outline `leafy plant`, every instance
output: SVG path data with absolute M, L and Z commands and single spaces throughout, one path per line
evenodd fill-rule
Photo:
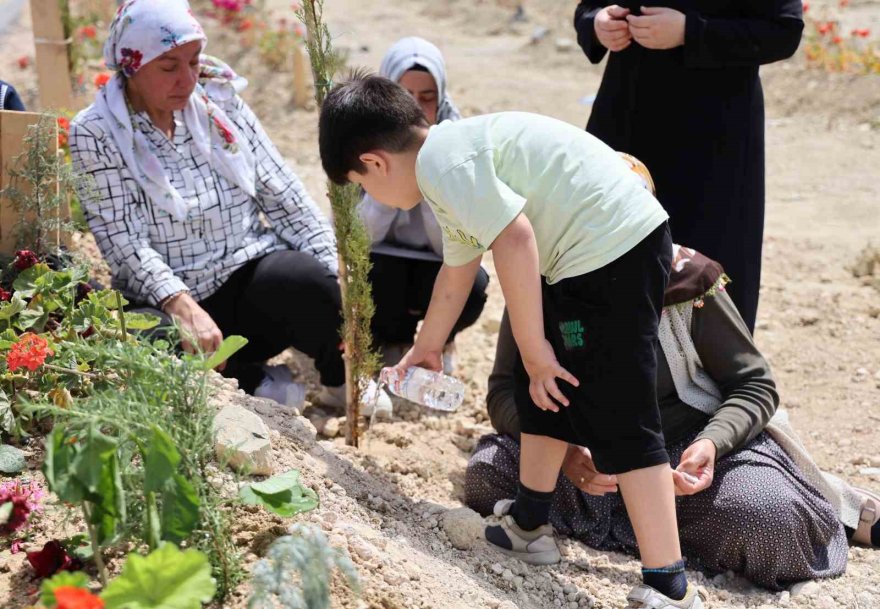
M 312 489 L 303 486 L 299 481 L 299 471 L 291 470 L 286 473 L 274 476 L 264 481 L 252 483 L 242 487 L 240 491 L 240 497 L 243 503 L 249 505 L 259 505 L 271 512 L 283 517 L 290 517 L 316 508 L 318 504 L 318 497 Z
M 107 609 L 198 609 L 214 597 L 218 587 L 211 576 L 211 565 L 204 554 L 194 549 L 182 551 L 170 543 L 166 543 L 145 557 L 130 553 L 120 575 L 109 584 L 101 596 Z
M 31 247 L 38 255 L 57 254 L 60 249 L 60 243 L 56 235 L 73 227 L 63 216 L 62 210 L 67 201 L 67 195 L 80 186 L 80 192 L 87 192 L 92 188 L 87 180 L 73 172 L 72 167 L 56 154 L 52 145 L 56 128 L 56 119 L 49 115 L 43 115 L 38 123 L 29 127 L 24 139 L 24 152 L 13 159 L 9 172 L 9 185 L 0 192 L 0 196 L 7 198 L 16 210 L 19 218 L 14 228 L 17 237 L 18 247 Z
M 360 399 L 370 379 L 379 370 L 378 355 L 372 350 L 371 321 L 375 310 L 369 278 L 371 241 L 357 211 L 360 193 L 354 184 L 342 186 L 330 182 L 328 188 L 340 261 L 340 282 L 342 294 L 343 325 L 342 332 L 345 348 L 346 379 L 349 390 L 346 413 L 349 422 L 346 433 L 346 444 L 358 446 Z M 298 15 L 308 30 L 306 44 L 314 77 L 316 101 L 320 107 L 332 84 L 332 78 L 340 68 L 340 55 L 333 50 L 329 31 L 323 20 L 323 0 L 305 0 Z
M 292 526 L 291 535 L 281 537 L 274 541 L 268 550 L 266 558 L 258 562 L 253 569 L 252 592 L 248 605 L 249 609 L 273 609 L 278 606 L 287 609 L 328 609 L 330 605 L 330 584 L 335 570 L 339 570 L 348 586 L 355 591 L 359 590 L 359 579 L 356 569 L 347 554 L 330 546 L 324 533 L 316 527 L 299 524 Z
M 55 592 L 58 588 L 70 587 L 84 589 L 88 588 L 89 579 L 87 575 L 80 571 L 71 572 L 67 571 L 63 571 L 43 581 L 40 588 L 40 603 L 48 609 L 52 609 L 57 606 L 57 602 Z

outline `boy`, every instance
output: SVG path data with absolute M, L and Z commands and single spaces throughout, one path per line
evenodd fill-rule
M 520 484 L 515 501 L 501 501 L 494 507 L 501 524 L 486 528 L 486 541 L 526 562 L 548 565 L 561 559 L 549 520 L 550 503 L 568 443 L 590 447 L 598 470 L 616 475 L 640 547 L 644 582 L 630 593 L 631 607 L 702 609 L 702 597 L 687 583 L 679 546 L 672 475 L 664 445 L 655 394 L 655 340 L 672 253 L 666 213 L 617 153 L 580 129 L 546 117 L 523 113 L 499 113 L 429 127 L 416 102 L 398 85 L 381 77 L 357 75 L 332 90 L 322 106 L 319 131 L 322 165 L 335 183 L 355 182 L 383 204 L 408 210 L 424 198 L 435 214 L 444 234 L 444 260 L 420 334 L 397 367 L 420 365 L 439 370 L 443 345 L 467 298 L 484 251 L 491 249 L 521 358 L 517 368 L 516 402 L 522 428 Z

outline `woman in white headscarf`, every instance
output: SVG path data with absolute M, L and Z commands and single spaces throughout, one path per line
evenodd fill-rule
M 332 407 L 344 404 L 344 367 L 339 347 L 340 293 L 337 281 L 337 252 L 331 227 L 269 139 L 255 115 L 238 94 L 248 84 L 223 63 L 203 54 L 207 38 L 185 0 L 129 0 L 118 10 L 104 48 L 104 61 L 116 74 L 98 93 L 95 102 L 76 116 L 70 127 L 70 147 L 75 170 L 91 178 L 92 185 L 81 190 L 80 197 L 89 225 L 112 272 L 112 286 L 122 291 L 135 308 L 148 310 L 180 325 L 184 349 L 214 352 L 226 334 L 244 335 L 250 343 L 227 363 L 223 374 L 236 378 L 243 390 L 292 405 L 303 403 L 304 386 L 294 383 L 287 368 L 263 366 L 265 360 L 292 346 L 313 357 L 325 388 L 319 399 Z
M 359 209 L 373 242 L 371 279 L 376 308 L 373 324 L 373 334 L 387 362 L 396 363 L 411 346 L 418 322 L 424 318 L 430 299 L 434 281 L 442 263 L 442 237 L 440 228 L 427 205 L 420 204 L 410 210 L 398 210 L 384 205 L 365 195 Z M 389 49 L 380 65 L 380 74 L 402 85 L 419 104 L 430 124 L 461 118 L 458 110 L 446 92 L 446 68 L 442 54 L 435 45 L 419 37 L 408 37 L 400 40 Z M 444 350 L 443 364 L 445 372 L 453 372 L 454 334 L 475 323 L 485 305 L 488 274 L 481 268 L 462 314 L 452 332 L 450 342 Z

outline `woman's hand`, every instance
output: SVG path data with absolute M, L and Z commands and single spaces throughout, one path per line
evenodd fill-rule
M 626 18 L 630 14 L 629 10 L 616 5 L 612 5 L 604 8 L 597 14 L 594 20 L 594 31 L 597 40 L 610 51 L 615 52 L 622 51 L 631 44 L 632 38 Z
M 558 412 L 560 408 L 553 401 L 551 397 L 564 406 L 568 406 L 569 402 L 557 385 L 556 379 L 560 378 L 575 386 L 579 386 L 579 381 L 559 364 L 551 345 L 547 340 L 543 339 L 535 349 L 527 349 L 522 352 L 523 363 L 530 379 L 529 393 L 535 404 L 543 410 Z
M 614 493 L 618 491 L 617 476 L 602 474 L 597 471 L 592 459 L 591 452 L 586 448 L 570 444 L 562 468 L 563 472 L 578 489 L 591 495 L 599 496 L 610 493 Z
M 692 495 L 702 491 L 710 486 L 714 477 L 714 468 L 717 451 L 715 444 L 710 439 L 700 439 L 691 444 L 684 452 L 678 466 L 673 472 L 673 477 L 676 495 Z
M 199 351 L 208 354 L 215 352 L 223 341 L 223 335 L 219 328 L 207 312 L 187 293 L 182 293 L 172 298 L 163 308 L 163 311 L 177 321 L 180 326 L 182 334 L 181 338 L 183 349 L 190 354 Z M 216 368 L 221 371 L 225 368 L 225 361 Z
M 625 18 L 629 25 L 629 31 L 635 41 L 644 48 L 658 50 L 670 49 L 683 45 L 685 38 L 685 14 L 671 8 L 657 7 L 641 7 L 641 16 L 629 15 Z
M 417 366 L 435 371 L 442 371 L 442 349 L 438 350 L 425 350 L 417 343 L 409 350 L 393 368 L 403 373 L 410 367 Z

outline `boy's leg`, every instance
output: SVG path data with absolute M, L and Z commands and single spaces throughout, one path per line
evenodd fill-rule
M 520 478 L 516 498 L 509 512 L 520 528 L 526 531 L 533 531 L 549 523 L 549 515 L 556 484 L 569 443 L 545 436 L 521 433 Z

